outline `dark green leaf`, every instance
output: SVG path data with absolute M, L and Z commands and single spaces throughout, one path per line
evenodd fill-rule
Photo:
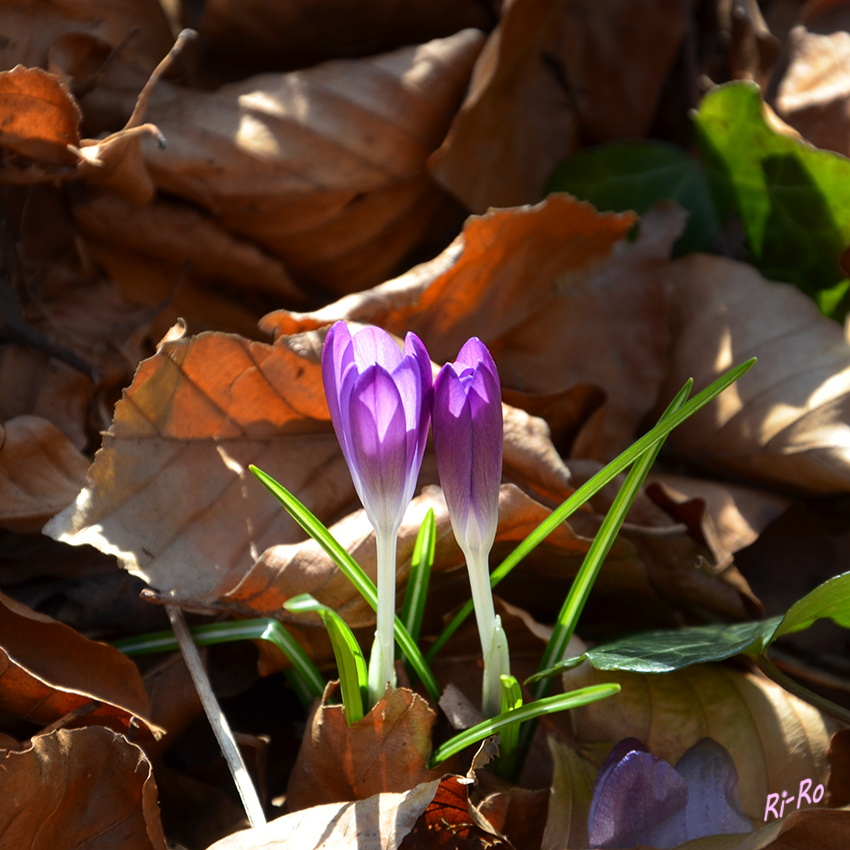
M 582 151 L 561 163 L 553 174 L 547 188 L 549 192 L 564 191 L 593 204 L 598 210 L 620 212 L 631 210 L 642 214 L 658 201 L 669 200 L 677 202 L 689 212 L 687 228 L 675 245 L 674 254 L 681 255 L 696 251 L 708 251 L 714 246 L 720 231 L 710 191 L 700 162 L 675 146 L 664 142 L 647 140 L 627 140 L 613 142 Z

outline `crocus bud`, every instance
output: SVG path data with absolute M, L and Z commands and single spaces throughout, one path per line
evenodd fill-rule
M 500 385 L 497 368 L 488 350 L 478 338 L 472 338 L 462 347 L 455 362 L 444 365 L 434 384 L 433 421 L 436 459 L 442 488 L 445 496 L 455 537 L 466 558 L 485 665 L 482 710 L 487 717 L 499 714 L 501 704 L 500 675 L 508 673 L 506 642 L 499 652 L 492 651 L 498 627 L 490 589 L 488 560 L 497 529 L 499 492 L 502 465 L 503 427 Z
M 431 361 L 425 347 L 416 335 L 408 332 L 403 353 L 387 333 L 377 327 L 367 327 L 351 335 L 345 322 L 337 322 L 327 334 L 322 355 L 323 383 L 332 421 L 358 495 L 375 530 L 378 552 L 378 605 L 376 640 L 380 643 L 379 661 L 382 672 L 376 677 L 374 698 L 381 697 L 387 682 L 393 682 L 394 632 L 397 533 L 405 511 L 413 495 L 422 461 L 430 422 L 432 391 Z

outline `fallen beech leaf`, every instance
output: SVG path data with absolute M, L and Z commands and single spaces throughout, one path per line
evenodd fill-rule
M 113 731 L 100 727 L 61 731 L 34 737 L 28 748 L 0 751 L 0 847 L 35 850 L 70 850 L 83 847 L 92 850 L 164 850 L 166 846 L 157 804 L 157 790 L 150 764 L 141 749 Z
M 553 195 L 537 206 L 494 211 L 467 219 L 463 236 L 434 261 L 366 292 L 347 297 L 316 312 L 303 314 L 278 311 L 265 317 L 260 327 L 279 336 L 315 328 L 339 319 L 371 322 L 399 335 L 410 329 L 422 338 L 436 363 L 450 361 L 469 336 L 477 335 L 488 345 L 497 363 L 503 386 L 527 393 L 558 393 L 575 384 L 594 384 L 609 393 L 604 419 L 598 426 L 592 456 L 610 458 L 629 443 L 636 427 L 652 406 L 666 370 L 667 342 L 664 283 L 670 249 L 685 221 L 678 207 L 662 206 L 650 212 L 641 223 L 641 235 L 634 244 L 618 245 L 636 219 L 630 214 L 599 214 L 590 206 L 565 195 Z
M 500 24 L 490 37 L 476 65 L 470 91 L 441 148 L 428 161 L 436 178 L 473 212 L 482 213 L 490 206 L 509 206 L 540 201 L 546 180 L 559 162 L 578 149 L 580 139 L 595 143 L 615 138 L 644 136 L 649 128 L 665 76 L 675 58 L 686 24 L 681 5 L 673 0 L 580 0 L 566 4 L 553 0 L 511 0 L 504 5 Z
M 843 2 L 834 2 L 827 4 L 809 4 L 805 9 L 801 23 L 788 33 L 788 65 L 777 90 L 776 107 L 778 114 L 814 145 L 846 155 L 850 152 L 850 75 L 847 70 L 850 57 L 850 4 Z
M 356 0 L 298 0 L 283 5 L 270 0 L 211 0 L 205 4 L 198 29 L 203 37 L 210 41 L 214 58 L 221 62 L 238 62 L 239 68 L 264 66 L 270 69 L 306 67 L 330 58 L 373 55 L 407 44 L 419 44 L 434 38 L 445 37 L 468 27 L 487 30 L 493 25 L 494 12 L 476 0 L 410 0 L 400 8 L 395 0 L 375 0 L 365 5 Z
M 768 282 L 750 265 L 719 257 L 692 255 L 671 264 L 671 324 L 675 331 L 668 376 L 660 398 L 667 398 L 691 375 L 697 386 L 705 386 L 730 366 L 754 355 L 760 362 L 737 383 L 669 436 L 668 448 L 703 465 L 805 493 L 841 493 L 850 490 L 850 460 L 848 456 L 847 377 L 850 372 L 850 348 L 838 324 L 819 315 L 813 303 L 793 286 Z
M 685 523 L 692 534 L 703 539 L 712 551 L 718 563 L 730 555 L 752 544 L 770 523 L 784 513 L 791 503 L 786 499 L 772 493 L 742 486 L 662 473 L 649 473 L 646 485 L 646 494 L 674 517 Z
M 280 850 L 295 846 L 304 850 L 350 850 L 355 835 L 358 850 L 398 850 L 402 841 L 433 801 L 441 785 L 441 779 L 420 785 L 405 793 L 383 793 L 355 802 L 326 804 L 286 815 L 257 828 L 236 833 L 210 846 L 207 850 Z
M 479 813 L 488 820 L 491 826 L 505 837 L 516 850 L 540 850 L 550 802 L 550 789 L 533 790 L 520 787 L 513 787 L 508 790 L 493 794 L 484 799 L 478 808 Z
M 85 482 L 88 461 L 74 447 L 65 435 L 49 422 L 34 416 L 21 416 L 0 424 L 0 527 L 19 532 L 38 533 L 46 521 L 71 503 Z
M 448 776 L 442 780 L 432 801 L 399 846 L 399 850 L 429 850 L 434 847 L 469 848 L 484 850 L 513 850 L 512 844 L 504 839 L 480 813 L 468 801 L 469 780 L 456 776 Z
M 343 705 L 326 705 L 332 685 L 328 685 L 321 705 L 317 706 L 309 719 L 295 765 L 290 776 L 287 794 L 287 806 L 290 812 L 328 803 L 365 799 L 381 792 L 403 792 L 435 776 L 425 768 L 431 752 L 431 734 L 436 715 L 423 698 L 406 688 L 389 689 L 368 714 L 352 725 L 347 725 Z
M 561 850 L 566 847 L 586 847 L 588 843 L 588 818 L 595 780 L 601 764 L 590 760 L 568 743 L 553 735 L 549 735 L 547 740 L 553 763 L 553 770 L 550 801 L 541 850 Z
M 214 279 L 245 289 L 260 289 L 297 304 L 305 296 L 295 285 L 281 262 L 267 255 L 250 242 L 239 238 L 193 207 L 161 199 L 151 204 L 134 204 L 114 194 L 98 193 L 73 199 L 74 218 L 83 236 L 141 253 L 152 258 L 167 261 L 175 270 L 175 280 L 185 263 L 190 263 L 193 269 Z
M 767 794 L 797 787 L 803 779 L 826 783 L 828 772 L 827 752 L 831 733 L 836 729 L 836 722 L 761 676 L 743 673 L 720 665 L 697 665 L 667 674 L 603 673 L 581 666 L 563 676 L 564 690 L 605 682 L 619 682 L 623 690 L 611 699 L 570 712 L 572 725 L 578 745 L 602 742 L 612 744 L 627 737 L 637 737 L 657 756 L 674 765 L 683 752 L 705 736 L 713 738 L 728 750 L 736 765 L 743 811 L 755 824 L 763 823 Z
M 476 30 L 465 30 L 450 37 L 363 60 L 339 60 L 289 74 L 269 74 L 222 87 L 214 93 L 158 88 L 158 100 L 147 114 L 169 142 L 163 151 L 147 140 L 141 142 L 149 169 L 159 188 L 207 208 L 228 229 L 245 234 L 280 257 L 296 275 L 342 293 L 382 281 L 421 238 L 442 196 L 425 171 L 425 158 L 439 144 L 461 96 L 484 36 Z
M 20 65 L 9 71 L 0 72 L 0 108 L 5 116 L 0 131 L 0 147 L 38 163 L 52 174 L 75 165 L 78 157 L 67 146 L 79 146 L 79 126 L 82 116 L 79 107 L 56 76 L 38 68 L 26 68 Z M 10 171 L 25 180 L 24 173 L 20 168 L 15 172 L 12 163 L 7 162 L 3 171 L 3 182 L 10 182 Z
M 0 593 L 0 707 L 13 715 L 44 724 L 56 721 L 75 709 L 89 708 L 81 719 L 86 725 L 98 723 L 124 731 L 132 726 L 159 735 L 161 731 L 146 720 L 149 710 L 148 699 L 137 666 L 119 651 L 110 646 L 87 639 L 68 626 L 29 609 Z
M 89 377 L 71 366 L 29 345 L 9 343 L 0 347 L 0 421 L 27 415 L 34 415 L 53 424 L 68 437 L 74 447 L 81 451 L 89 442 L 85 427 L 92 392 L 92 383 Z

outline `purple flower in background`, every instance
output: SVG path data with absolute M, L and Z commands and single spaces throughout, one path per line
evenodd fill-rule
M 508 673 L 507 645 L 494 609 L 490 587 L 488 559 L 496 535 L 503 448 L 503 425 L 500 383 L 495 362 L 484 344 L 478 338 L 471 338 L 462 347 L 455 362 L 444 364 L 434 384 L 433 420 L 436 461 L 455 536 L 466 558 L 485 665 L 483 711 L 488 717 L 498 714 L 501 708 L 501 688 L 500 675 Z
M 352 336 L 344 321 L 333 325 L 326 337 L 322 355 L 323 383 L 332 421 L 359 497 L 375 530 L 378 552 L 378 602 L 376 643 L 373 653 L 374 664 L 370 664 L 370 690 L 374 688 L 373 699 L 381 698 L 387 682 L 394 682 L 393 659 L 397 534 L 405 511 L 413 495 L 425 448 L 431 415 L 432 375 L 430 358 L 422 342 L 412 333 L 407 334 L 403 353 L 386 332 L 376 327 L 365 327 Z
M 674 848 L 687 841 L 710 835 L 752 832 L 752 825 L 741 810 L 737 787 L 738 777 L 734 763 L 725 748 L 711 738 L 702 739 L 682 756 L 675 767 L 651 754 L 639 740 L 630 738 L 617 743 L 597 776 L 588 818 L 589 844 L 591 848 L 611 848 L 632 847 L 640 843 L 659 848 Z

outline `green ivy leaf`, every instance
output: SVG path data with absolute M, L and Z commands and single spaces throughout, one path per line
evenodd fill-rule
M 626 637 L 588 650 L 585 654 L 565 660 L 533 676 L 530 681 L 553 676 L 586 660 L 597 670 L 619 670 L 642 673 L 667 673 L 697 664 L 724 660 L 738 654 L 746 654 L 758 660 L 766 656 L 767 648 L 782 635 L 808 628 L 816 619 L 830 618 L 840 625 L 850 629 L 850 571 L 829 580 L 795 603 L 784 616 L 778 616 L 762 621 L 729 625 L 721 624 L 672 630 L 646 632 Z
M 839 262 L 850 241 L 850 160 L 838 154 L 817 149 L 808 144 L 773 131 L 766 123 L 759 88 L 753 83 L 737 82 L 718 87 L 704 97 L 695 118 L 701 153 L 719 211 L 737 210 L 743 226 L 752 263 L 769 279 L 793 283 L 815 301 L 823 314 L 842 319 L 847 309 L 847 295 L 850 283 Z
M 631 210 L 642 214 L 658 201 L 669 200 L 677 202 L 690 213 L 687 228 L 674 247 L 675 256 L 697 251 L 708 251 L 713 247 L 720 233 L 720 228 L 706 177 L 700 162 L 676 146 L 664 142 L 647 140 L 627 140 L 613 142 L 580 152 L 561 163 L 554 172 L 547 187 L 547 192 L 564 191 L 593 204 L 598 210 L 620 212 Z

